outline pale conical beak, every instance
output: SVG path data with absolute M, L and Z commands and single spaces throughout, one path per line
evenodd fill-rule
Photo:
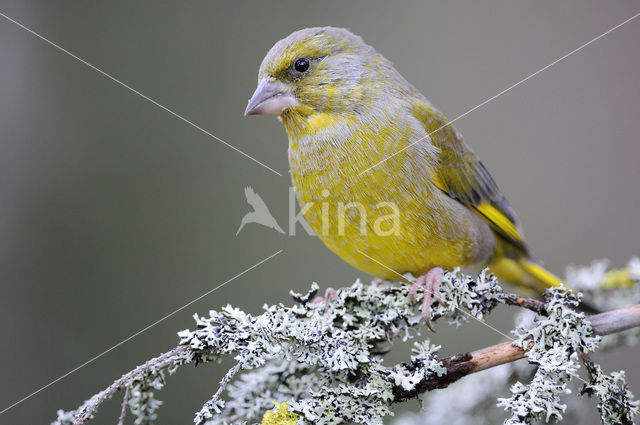
M 261 80 L 253 95 L 249 101 L 246 109 L 243 115 L 256 115 L 260 114 L 267 115 L 281 115 L 286 109 L 300 104 L 290 92 L 290 88 L 285 84 L 278 81 L 271 81 Z

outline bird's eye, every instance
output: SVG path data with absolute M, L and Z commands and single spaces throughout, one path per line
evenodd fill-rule
M 294 63 L 294 67 L 295 71 L 302 73 L 306 72 L 309 68 L 310 66 L 310 62 L 308 58 L 298 58 Z

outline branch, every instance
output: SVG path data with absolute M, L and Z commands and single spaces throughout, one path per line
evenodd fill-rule
M 366 285 L 359 281 L 338 291 L 323 303 L 311 302 L 319 287 L 315 283 L 307 294 L 292 294 L 295 303 L 291 306 L 280 305 L 264 306 L 262 314 L 253 316 L 229 305 L 206 316 L 195 315 L 196 329 L 179 332 L 179 346 L 135 368 L 71 412 L 59 411 L 56 425 L 81 425 L 92 419 L 99 405 L 120 391 L 127 390 L 120 416 L 127 405 L 138 424 L 149 424 L 156 419 L 156 410 L 161 404 L 153 394 L 165 385 L 165 372 L 173 373 L 179 366 L 212 362 L 231 356 L 237 363 L 223 378 L 219 388 L 196 415 L 195 423 L 219 424 L 240 421 L 271 423 L 279 417 L 303 424 L 322 422 L 378 423 L 391 412 L 391 404 L 403 401 L 429 390 L 445 387 L 467 375 L 525 357 L 539 366 L 531 388 L 521 383 L 512 398 L 499 401 L 511 411 L 540 412 L 559 418 L 563 408 L 559 396 L 577 369 L 572 353 L 594 352 L 602 336 L 640 325 L 640 305 L 586 317 L 575 309 L 580 307 L 580 295 L 562 288 L 549 290 L 544 302 L 504 292 L 493 275 L 483 273 L 471 277 L 455 270 L 443 274 L 439 301 L 431 304 L 433 322 L 445 318 L 452 324 L 461 324 L 472 318 L 482 321 L 497 305 L 511 305 L 536 312 L 533 329 L 516 329 L 516 340 L 442 359 L 437 354 L 440 347 L 432 345 L 428 338 L 416 343 L 410 361 L 390 368 L 383 365 L 382 354 L 389 350 L 389 343 L 397 338 L 410 339 L 418 336 L 424 323 L 415 302 L 421 302 L 422 293 L 413 301 L 408 286 L 385 282 Z M 610 299 L 607 309 L 613 309 L 633 300 L 640 303 L 640 259 L 630 262 L 628 277 L 636 285 L 597 296 L 597 290 L 584 289 L 592 300 Z M 605 405 L 604 387 L 613 388 L 621 379 L 600 373 L 596 376 L 600 384 L 592 391 L 599 396 L 602 411 L 610 415 L 615 404 Z M 593 281 L 594 272 L 574 274 L 572 285 Z M 635 407 L 631 394 L 624 393 L 622 398 Z M 279 404 L 266 415 L 275 400 Z M 226 389 L 229 400 L 221 398 Z M 534 394 L 544 394 L 544 401 Z
M 603 336 L 623 331 L 635 327 L 640 326 L 640 304 L 628 307 L 619 309 L 591 316 L 588 319 L 591 323 L 595 334 Z
M 174 361 L 174 357 L 187 351 L 189 347 L 183 346 L 178 346 L 164 353 L 159 356 L 148 361 L 123 375 L 123 376 L 115 381 L 109 386 L 86 401 L 76 410 L 75 416 L 74 425 L 82 425 L 92 418 L 94 413 L 98 406 L 118 392 L 125 388 L 130 380 L 152 368 L 163 368 L 171 365 Z
M 400 387 L 394 387 L 395 402 L 401 402 L 431 390 L 445 388 L 465 376 L 497 366 L 524 358 L 527 352 L 518 346 L 514 346 L 512 341 L 508 341 L 464 354 L 458 354 L 442 360 L 443 364 L 447 371 L 445 375 L 428 378 L 419 383 L 412 391 L 405 391 Z M 594 334 L 602 336 L 608 335 L 640 326 L 640 304 L 594 315 L 587 318 L 593 329 Z M 527 303 L 534 307 L 539 303 L 542 307 L 545 304 L 531 299 L 536 303 Z
M 505 304 L 524 308 L 534 312 L 540 314 L 544 312 L 544 302 L 526 297 L 516 294 L 509 293 L 505 293 L 503 297 Z
M 197 425 L 204 425 L 213 416 L 210 412 L 220 410 L 218 403 L 218 401 L 229 383 L 242 367 L 242 363 L 239 362 L 227 372 L 220 382 L 220 386 L 216 392 L 209 401 L 207 401 L 196 417 L 196 421 Z
M 127 407 L 130 397 L 130 388 L 128 385 L 126 388 L 125 395 L 124 395 L 121 407 L 121 413 L 118 421 L 118 425 L 124 425 L 124 421 L 126 417 Z

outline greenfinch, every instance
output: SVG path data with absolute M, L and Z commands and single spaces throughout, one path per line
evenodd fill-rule
M 288 155 L 293 186 L 306 220 L 326 246 L 348 263 L 362 271 L 381 278 L 394 279 L 407 272 L 419 277 L 416 283 L 425 287 L 423 313 L 428 322 L 432 292 L 437 299 L 442 270 L 460 267 L 469 271 L 487 268 L 502 280 L 521 288 L 537 292 L 560 283 L 559 279 L 539 265 L 525 243 L 517 216 L 482 163 L 460 134 L 426 98 L 400 75 L 389 61 L 355 34 L 340 28 L 325 27 L 300 30 L 277 42 L 266 55 L 259 69 L 258 84 L 244 115 L 261 114 L 277 115 L 285 127 L 289 141 Z M 380 218 L 394 223 L 382 226 Z

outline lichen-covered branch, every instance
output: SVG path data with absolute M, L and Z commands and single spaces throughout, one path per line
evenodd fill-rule
M 638 403 L 629 399 L 629 395 L 628 386 L 625 381 L 624 371 L 615 372 L 610 375 L 603 373 L 601 367 L 593 362 L 586 354 L 582 353 L 581 356 L 583 362 L 586 367 L 590 377 L 590 382 L 586 383 L 581 390 L 581 394 L 586 394 L 591 397 L 594 396 L 598 398 L 598 409 L 603 423 L 612 423 L 624 425 L 633 425 L 630 415 L 625 413 L 638 410 Z
M 173 373 L 179 366 L 209 362 L 225 357 L 233 357 L 237 363 L 223 378 L 220 388 L 195 416 L 196 423 L 218 424 L 243 422 L 336 424 L 349 422 L 378 424 L 391 413 L 390 406 L 436 388 L 443 388 L 466 375 L 526 356 L 538 368 L 529 384 L 517 383 L 512 388 L 512 397 L 500 400 L 501 404 L 512 412 L 511 424 L 526 423 L 549 417 L 560 419 L 566 408 L 560 398 L 580 366 L 579 354 L 594 351 L 600 342 L 599 336 L 638 324 L 638 308 L 621 309 L 588 318 L 576 310 L 581 296 L 561 288 L 548 292 L 544 302 L 504 292 L 492 275 L 467 276 L 456 270 L 445 274 L 440 288 L 442 303 L 434 302 L 431 307 L 434 321 L 446 318 L 450 324 L 460 325 L 471 318 L 481 320 L 500 304 L 515 305 L 535 312 L 535 320 L 515 330 L 515 341 L 447 358 L 438 357 L 439 346 L 433 346 L 427 338 L 414 344 L 414 353 L 408 362 L 389 367 L 382 361 L 393 340 L 416 338 L 424 328 L 419 310 L 410 299 L 407 285 L 387 283 L 366 285 L 358 281 L 349 287 L 338 290 L 335 298 L 322 303 L 312 302 L 319 288 L 315 283 L 307 294 L 292 294 L 295 302 L 292 306 L 277 305 L 265 306 L 262 314 L 253 316 L 229 305 L 204 317 L 196 315 L 196 330 L 179 332 L 180 346 L 136 368 L 71 412 L 59 411 L 56 424 L 87 423 L 101 403 L 127 387 L 130 392 L 129 406 L 137 424 L 152 423 L 160 404 L 154 394 L 165 385 L 165 373 Z M 622 375 L 610 376 L 597 373 L 585 394 L 597 395 L 599 407 L 607 419 L 617 415 L 629 419 L 638 411 L 631 394 L 620 380 Z M 640 295 L 635 298 L 640 272 L 639 261 L 637 268 L 629 267 L 625 277 L 632 284 L 606 291 L 628 292 L 621 299 L 640 303 Z M 619 411 L 606 395 L 615 390 L 626 403 Z M 589 273 L 571 275 L 575 288 L 591 279 Z M 594 286 L 583 290 L 596 305 L 601 287 Z M 609 309 L 623 306 L 608 303 Z M 221 398 L 226 388 L 227 398 Z
M 122 403 L 120 417 L 119 415 L 118 425 L 124 425 L 124 422 L 126 417 L 127 409 L 130 397 L 130 393 L 131 389 L 129 386 L 126 386 L 125 395 L 124 395 Z
M 206 402 L 200 412 L 196 415 L 195 422 L 197 425 L 201 425 L 205 423 L 214 416 L 212 412 L 219 413 L 224 406 L 224 403 L 220 402 L 219 399 L 229 383 L 242 367 L 242 363 L 239 362 L 225 374 L 221 381 L 220 386 L 216 392 L 209 401 Z
M 513 341 L 508 341 L 471 352 L 455 355 L 441 360 L 446 373 L 442 376 L 430 377 L 419 383 L 412 391 L 404 392 L 398 388 L 394 402 L 401 402 L 417 396 L 427 391 L 444 388 L 465 376 L 504 364 L 518 360 L 526 357 L 526 351 L 518 345 L 514 345 Z M 603 336 L 623 331 L 631 328 L 640 326 L 640 304 L 591 316 L 585 319 L 591 323 L 593 334 Z
M 73 424 L 76 425 L 83 424 L 92 418 L 98 406 L 118 392 L 127 387 L 131 393 L 131 381 L 153 369 L 159 370 L 174 364 L 176 356 L 180 354 L 188 351 L 188 347 L 183 346 L 179 346 L 148 361 L 125 374 L 104 390 L 96 394 L 80 406 L 74 413 Z M 62 414 L 59 410 L 58 415 Z

